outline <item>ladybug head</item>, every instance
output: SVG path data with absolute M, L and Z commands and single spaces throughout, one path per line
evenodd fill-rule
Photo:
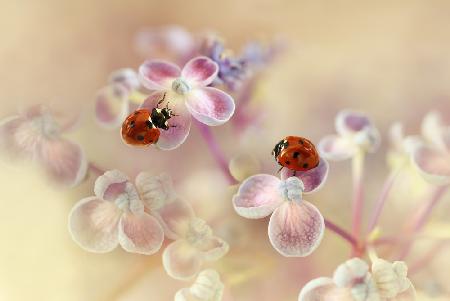
M 159 108 L 153 108 L 152 111 L 151 115 L 151 119 L 153 123 L 156 127 L 164 130 L 168 130 L 169 129 L 168 120 L 174 116 L 173 112 L 170 108 L 166 107 L 161 109 Z
M 282 140 L 276 144 L 272 152 L 272 154 L 275 158 L 276 159 L 278 157 L 282 150 L 288 147 L 288 141 L 284 139 L 285 140 Z

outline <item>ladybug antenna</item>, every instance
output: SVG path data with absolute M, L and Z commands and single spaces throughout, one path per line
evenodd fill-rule
M 159 108 L 159 105 L 163 102 L 164 102 L 166 95 L 167 92 L 166 91 L 163 95 L 162 99 L 159 100 L 157 104 L 157 108 Z

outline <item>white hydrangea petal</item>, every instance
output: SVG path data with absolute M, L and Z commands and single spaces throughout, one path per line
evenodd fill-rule
M 118 244 L 118 224 L 122 213 L 114 203 L 102 200 L 95 197 L 89 197 L 78 202 L 72 209 L 69 215 L 69 231 L 74 241 L 81 247 L 86 250 L 91 252 L 102 253 L 108 252 L 114 249 Z
M 344 136 L 354 134 L 363 130 L 369 127 L 373 127 L 372 123 L 366 114 L 359 112 L 351 110 L 346 109 L 340 111 L 337 115 L 335 121 L 335 127 L 338 134 Z
M 181 199 L 177 199 L 156 210 L 153 214 L 160 222 L 164 229 L 165 234 L 167 238 L 172 239 L 176 239 L 180 238 L 185 237 L 187 232 L 189 228 L 190 221 L 195 218 L 195 214 L 193 209 L 191 205 L 187 202 Z
M 323 237 L 325 227 L 323 217 L 316 207 L 305 201 L 298 202 L 286 201 L 274 211 L 269 222 L 268 232 L 270 241 L 273 247 L 281 254 L 287 257 L 304 257 L 310 255 L 319 245 Z
M 208 269 L 200 272 L 193 285 L 189 288 L 186 288 L 179 290 L 175 296 L 175 301 L 221 301 L 223 296 L 224 286 L 220 279 L 219 275 L 216 271 L 211 269 Z
M 129 98 L 130 91 L 122 84 L 118 83 L 114 83 L 107 86 L 101 89 L 97 94 L 95 102 L 95 114 L 96 120 L 99 124 L 105 128 L 110 129 L 114 129 L 119 127 L 123 122 L 129 113 L 129 109 L 130 105 Z
M 163 265 L 168 275 L 172 277 L 179 280 L 188 280 L 195 276 L 200 270 L 203 261 L 199 255 L 199 251 L 186 241 L 184 240 L 178 240 L 172 243 L 164 250 L 162 258 Z
M 337 135 L 329 135 L 321 139 L 318 145 L 318 149 L 321 156 L 327 160 L 336 161 L 340 161 L 348 159 L 352 157 L 355 153 L 357 149 L 350 139 L 345 138 Z
M 410 281 L 409 279 L 407 280 L 409 285 L 407 289 L 403 291 L 394 298 L 393 298 L 388 301 L 412 301 L 416 300 L 416 291 L 413 285 Z
M 410 281 L 407 277 L 407 267 L 404 262 L 396 261 L 395 264 L 382 259 L 375 259 L 372 264 L 372 270 L 373 278 L 377 286 L 379 293 L 382 298 L 394 298 L 400 293 L 408 289 L 410 285 Z
M 137 214 L 125 213 L 120 220 L 119 233 L 119 242 L 124 249 L 129 252 L 150 255 L 156 253 L 161 248 L 164 238 L 164 233 L 162 228 L 158 221 L 153 217 L 146 213 Z
M 203 240 L 197 247 L 200 251 L 203 259 L 209 261 L 215 261 L 219 259 L 225 255 L 228 251 L 229 250 L 229 246 L 227 242 L 220 238 L 215 236 L 211 236 Z
M 279 190 L 280 180 L 275 176 L 263 174 L 258 174 L 249 178 L 242 183 L 237 194 L 233 198 L 233 204 L 236 211 L 239 215 L 248 218 L 255 219 L 264 217 L 270 215 L 273 211 L 276 208 L 281 204 L 283 200 Z
M 319 165 L 314 168 L 307 171 L 300 171 L 295 172 L 286 168 L 283 168 L 280 173 L 281 180 L 286 178 L 294 176 L 300 179 L 304 186 L 303 193 L 307 194 L 315 192 L 323 187 L 324 183 L 325 183 L 328 176 L 329 167 L 329 163 L 324 159 L 320 157 Z
M 354 301 L 350 293 L 350 290 L 346 288 L 338 288 L 335 284 L 331 278 L 324 277 L 320 277 L 312 280 L 307 283 L 302 289 L 299 294 L 298 301 Z
M 174 201 L 177 197 L 173 184 L 172 179 L 169 174 L 165 173 L 156 176 L 149 172 L 140 172 L 136 178 L 136 187 L 142 200 L 147 208 L 151 210 L 158 210 L 166 204 Z
M 412 162 L 423 178 L 432 184 L 439 185 L 445 185 L 450 183 L 450 153 L 439 151 L 425 146 L 421 146 L 416 148 L 412 154 Z
M 333 279 L 336 284 L 341 287 L 346 287 L 351 285 L 356 279 L 360 279 L 365 277 L 369 272 L 369 267 L 366 262 L 359 258 L 353 258 L 348 260 L 342 264 L 338 266 L 333 275 Z
M 109 200 L 113 201 L 121 194 L 125 192 L 126 186 L 127 181 L 128 183 L 128 178 L 125 174 L 118 170 L 111 170 L 104 173 L 104 175 L 98 177 L 95 182 L 94 187 L 94 191 L 96 196 L 102 199 Z
M 123 85 L 128 91 L 132 91 L 139 88 L 140 84 L 138 75 L 136 71 L 130 68 L 123 68 L 116 70 L 109 75 L 108 82 L 114 84 L 118 83 Z
M 15 155 L 19 155 L 23 150 L 16 144 L 15 139 L 15 134 L 17 129 L 21 126 L 24 121 L 21 117 L 17 116 L 10 116 L 0 120 L 0 148 L 9 152 L 9 154 Z
M 450 152 L 450 132 L 449 127 L 445 125 L 440 114 L 436 111 L 432 111 L 427 114 L 424 118 L 422 122 L 421 131 L 422 129 L 422 135 L 436 147 L 442 151 L 446 151 Z

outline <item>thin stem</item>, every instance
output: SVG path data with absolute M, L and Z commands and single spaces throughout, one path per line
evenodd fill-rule
M 363 206 L 364 201 L 363 196 L 363 179 L 364 157 L 364 152 L 361 150 L 354 155 L 352 162 L 352 167 L 353 189 L 352 216 L 352 236 L 359 240 L 361 232 L 361 225 Z
M 377 225 L 383 209 L 385 205 L 392 187 L 395 180 L 400 172 L 401 168 L 397 168 L 390 173 L 386 180 L 384 184 L 381 192 L 375 204 L 374 208 L 368 227 L 368 233 L 370 233 L 374 230 Z
M 346 241 L 352 245 L 353 249 L 356 249 L 357 247 L 357 241 L 349 232 L 337 225 L 330 221 L 326 219 L 324 219 L 326 228 L 331 231 L 333 232 Z
M 230 185 L 233 185 L 238 183 L 230 173 L 228 165 L 228 161 L 223 153 L 212 132 L 209 126 L 203 124 L 197 121 L 194 121 L 197 126 L 211 153 L 216 163 L 226 178 Z
M 427 265 L 427 263 L 431 261 L 443 248 L 445 246 L 450 242 L 450 240 L 446 239 L 447 240 L 443 240 L 436 242 L 434 246 L 424 255 L 411 265 L 409 269 L 408 270 L 408 274 L 410 275 L 417 272 L 422 268 Z
M 410 235 L 416 235 L 425 225 L 428 221 L 434 208 L 439 202 L 447 190 L 449 185 L 437 187 L 431 195 L 429 199 L 426 200 L 424 204 L 414 213 L 412 217 L 407 220 L 411 221 L 405 228 L 407 233 Z M 399 256 L 400 259 L 404 259 L 409 253 L 411 249 L 413 241 L 411 241 L 405 245 Z

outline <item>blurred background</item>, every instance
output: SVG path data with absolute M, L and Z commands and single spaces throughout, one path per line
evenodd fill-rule
M 123 67 L 137 68 L 145 58 L 136 53 L 134 42 L 135 33 L 143 28 L 177 24 L 193 32 L 212 30 L 220 34 L 229 47 L 238 51 L 247 40 L 269 40 L 279 36 L 287 43 L 284 50 L 263 74 L 253 103 L 265 112 L 261 127 L 249 129 L 238 137 L 229 124 L 213 129 L 228 158 L 248 152 L 261 162 L 261 171 L 275 174 L 277 167 L 270 154 L 274 144 L 284 136 L 294 134 L 309 137 L 316 142 L 323 136 L 334 132 L 334 117 L 341 108 L 359 109 L 370 115 L 383 134 L 383 144 L 379 152 L 369 157 L 366 179 L 368 205 L 375 199 L 389 170 L 384 160 L 389 145 L 386 135 L 389 127 L 395 120 L 404 123 L 409 134 L 417 132 L 422 118 L 430 109 L 438 110 L 450 121 L 450 1 L 269 1 L 265 0 L 229 1 L 97 1 L 84 0 L 72 1 L 0 1 L 0 117 L 6 117 L 29 105 L 41 103 L 68 114 L 82 114 L 80 126 L 69 136 L 83 146 L 89 159 L 106 169 L 117 168 L 133 176 L 142 170 L 172 173 L 178 192 L 194 204 L 198 215 L 211 223 L 215 231 L 231 244 L 230 254 L 215 265 L 222 274 L 233 300 L 295 300 L 305 282 L 319 276 L 330 276 L 337 265 L 348 257 L 348 246 L 327 231 L 323 243 L 313 255 L 303 259 L 283 258 L 271 248 L 267 235 L 267 220 L 250 221 L 237 217 L 230 202 L 235 188 L 229 188 L 203 144 L 200 136 L 194 129 L 185 144 L 173 151 L 163 152 L 152 149 L 131 149 L 123 145 L 118 132 L 101 129 L 93 118 L 95 93 L 104 86 L 110 72 Z M 98 255 L 85 252 L 71 240 L 67 230 L 67 216 L 70 209 L 81 198 L 92 195 L 95 177 L 91 175 L 83 184 L 73 189 L 61 188 L 49 182 L 41 172 L 28 164 L 3 160 L 0 165 L 1 192 L 0 203 L 0 300 L 80 300 L 97 301 L 172 300 L 176 290 L 189 285 L 168 278 L 161 266 L 161 251 L 152 257 L 129 254 L 120 249 L 108 254 Z M 320 209 L 324 216 L 347 228 L 350 224 L 351 179 L 349 163 L 332 163 L 328 182 L 322 191 L 306 198 Z M 428 296 L 450 301 L 449 272 L 450 268 L 449 247 L 445 247 L 425 269 L 412 276 L 415 286 Z M 395 233 L 395 225 L 422 195 L 419 188 L 416 195 L 399 185 L 382 220 L 387 233 Z M 447 193 L 434 218 L 448 223 L 450 199 Z M 406 261 L 415 259 L 414 252 Z

